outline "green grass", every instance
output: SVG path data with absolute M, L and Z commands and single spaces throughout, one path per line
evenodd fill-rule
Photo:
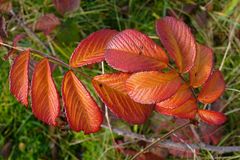
M 156 36 L 154 24 L 156 19 L 169 14 L 170 10 L 175 12 L 178 16 L 183 17 L 185 22 L 190 26 L 198 42 L 209 45 L 214 51 L 216 68 L 219 68 L 221 64 L 228 45 L 230 32 L 235 29 L 236 34 L 233 35 L 230 49 L 229 49 L 222 69 L 227 85 L 226 92 L 222 98 L 226 107 L 224 112 L 228 113 L 228 121 L 225 126 L 224 131 L 224 135 L 220 145 L 240 145 L 240 119 L 239 115 L 240 97 L 240 21 L 234 26 L 236 19 L 240 14 L 240 2 L 237 0 L 224 1 L 211 1 L 212 9 L 208 11 L 208 20 L 203 22 L 203 26 L 199 25 L 197 21 L 196 14 L 203 12 L 205 4 L 210 1 L 204 0 L 199 1 L 187 0 L 183 1 L 153 0 L 132 0 L 126 1 L 108 0 L 96 0 L 82 1 L 81 6 L 78 10 L 63 17 L 57 13 L 50 0 L 13 0 L 13 8 L 16 13 L 20 13 L 25 22 L 29 25 L 36 22 L 37 18 L 46 13 L 54 13 L 60 17 L 62 25 L 53 32 L 54 40 L 52 44 L 57 54 L 63 61 L 68 62 L 70 56 L 79 41 L 91 33 L 103 28 L 110 28 L 118 30 L 123 30 L 127 28 L 133 28 L 154 37 Z M 80 158 L 87 159 L 128 159 L 112 148 L 112 143 L 111 136 L 108 130 L 102 129 L 99 133 L 91 135 L 83 135 L 83 133 L 76 133 L 68 130 L 58 128 L 54 129 L 42 123 L 34 118 L 31 112 L 31 108 L 27 109 L 19 104 L 10 94 L 8 83 L 9 63 L 0 60 L 0 147 L 11 143 L 9 159 L 48 159 L 54 155 L 58 155 L 58 159 L 76 159 Z M 13 37 L 25 31 L 12 20 L 8 22 L 9 36 L 6 43 L 11 44 Z M 198 155 L 203 159 L 210 159 L 211 156 L 231 159 L 239 159 L 240 153 L 235 153 L 227 155 L 220 155 L 203 151 Z M 40 50 L 44 50 L 30 38 L 26 38 L 20 42 L 19 46 L 30 47 Z M 92 76 L 102 73 L 100 65 L 94 65 L 92 70 L 85 67 L 81 70 Z M 198 4 L 197 9 L 191 13 L 187 13 L 184 7 L 188 2 Z M 59 90 L 63 75 L 62 75 L 59 69 L 53 74 Z M 146 125 L 131 128 L 132 130 L 147 135 L 149 132 Z M 41 33 L 36 33 L 43 42 L 47 42 L 47 38 Z M 92 90 L 90 82 L 86 79 L 80 77 L 87 86 Z M 6 50 L 0 48 L 0 57 L 6 54 Z M 106 66 L 106 72 L 111 72 L 112 69 Z M 55 150 L 58 154 L 52 154 Z M 176 159 L 170 156 L 169 159 Z M 159 39 L 154 39 L 158 43 Z M 123 122 L 119 122 L 123 126 Z

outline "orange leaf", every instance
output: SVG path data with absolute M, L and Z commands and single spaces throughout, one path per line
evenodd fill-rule
M 176 93 L 181 84 L 181 79 L 177 73 L 175 72 L 162 73 L 157 71 L 150 71 L 148 72 L 139 72 L 134 74 L 127 80 L 126 85 L 128 93 L 129 96 L 135 101 L 144 104 L 150 104 L 158 102 L 165 100 L 169 98 L 174 94 Z
M 181 118 L 184 118 L 191 119 L 195 118 L 195 116 L 197 112 L 197 104 L 195 99 L 193 98 L 190 99 L 178 107 L 176 108 L 166 108 L 158 105 L 155 107 L 156 111 L 162 114 L 174 116 Z
M 156 70 L 164 68 L 166 68 L 168 63 L 168 58 L 163 50 L 153 41 L 150 38 L 143 34 L 137 31 L 131 29 L 127 29 L 114 36 L 112 40 L 108 43 L 107 48 L 105 55 L 105 58 L 108 64 L 112 67 L 118 70 L 125 72 L 133 72 L 151 70 Z
M 116 73 L 114 74 L 107 74 L 101 75 L 94 77 L 92 82 L 95 89 L 98 94 L 102 100 L 107 106 L 110 110 L 120 118 L 121 118 L 130 123 L 135 124 L 141 124 L 145 122 L 152 112 L 154 106 L 150 105 L 144 105 L 133 101 L 128 95 L 126 90 L 125 85 L 126 80 L 130 77 L 130 74 L 124 73 Z
M 82 0 L 52 0 L 52 1 L 56 8 L 58 12 L 62 14 L 63 15 L 67 12 L 73 11 L 79 8 L 80 4 L 80 1 Z
M 184 84 L 181 85 L 181 86 L 175 94 L 168 99 L 167 99 L 156 104 L 156 107 L 166 108 L 171 109 L 177 108 L 178 107 L 184 103 L 192 97 L 192 93 L 188 85 Z
M 39 62 L 35 67 L 33 74 L 32 83 L 31 93 L 32 101 L 32 110 L 34 115 L 40 120 L 50 125 L 57 125 L 56 120 L 60 112 L 60 108 L 59 97 L 56 87 L 52 78 L 51 71 L 48 59 L 46 58 L 45 58 Z
M 227 119 L 225 115 L 223 113 L 209 110 L 198 110 L 198 114 L 202 121 L 210 125 L 220 125 L 224 123 Z
M 91 64 L 98 62 L 100 62 L 104 60 L 104 54 L 106 47 L 106 45 L 111 38 L 118 33 L 117 31 L 108 29 L 102 29 L 102 30 L 95 32 L 90 35 L 85 39 L 80 42 L 77 47 L 74 51 L 70 59 L 70 65 L 73 67 L 80 67 L 84 65 Z
M 195 59 L 196 53 L 196 47 L 195 40 L 191 32 L 189 27 L 183 22 L 172 17 L 164 17 L 156 22 L 156 30 L 159 37 L 163 45 L 176 63 L 181 73 L 185 73 L 187 72 L 193 67 Z
M 198 100 L 201 102 L 206 104 L 211 103 L 218 99 L 222 94 L 223 93 L 225 88 L 225 84 L 224 79 L 221 73 L 221 71 L 217 70 L 216 70 L 209 78 L 203 86 L 203 87 L 200 92 L 198 96 Z
M 193 67 L 190 71 L 190 84 L 195 88 L 199 87 L 206 82 L 210 75 L 213 67 L 213 53 L 211 49 L 203 45 L 199 44 L 197 44 L 197 51 L 195 63 Z
M 29 67 L 30 53 L 29 49 L 25 51 L 21 52 L 19 56 L 16 57 L 11 68 L 10 73 L 9 79 L 10 83 L 10 89 L 11 93 L 15 96 L 17 100 L 23 104 L 23 105 L 28 106 L 28 96 L 29 80 L 28 76 L 29 70 L 28 72 Z
M 47 14 L 39 18 L 35 26 L 36 30 L 38 30 L 43 31 L 45 35 L 49 35 L 59 24 L 60 26 L 60 20 L 55 15 L 51 13 L 52 14 Z
M 71 128 L 76 131 L 82 131 L 86 134 L 97 132 L 100 128 L 103 120 L 102 114 L 99 107 L 98 106 L 84 86 L 78 79 L 72 71 L 68 71 L 65 75 L 62 84 L 62 88 L 63 102 L 64 102 L 68 120 L 69 123 Z

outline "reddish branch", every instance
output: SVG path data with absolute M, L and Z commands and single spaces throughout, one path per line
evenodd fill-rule
M 157 144 L 161 147 L 165 148 L 169 148 L 183 151 L 190 150 L 189 147 L 192 149 L 206 150 L 222 154 L 223 153 L 236 152 L 240 152 L 240 146 L 214 146 L 203 143 L 193 144 L 186 144 L 173 142 L 168 140 L 161 142 L 164 138 L 168 137 L 172 132 L 167 133 L 167 134 L 160 138 L 148 138 L 144 135 L 138 134 L 124 130 L 119 129 L 117 128 L 113 128 L 112 131 L 117 134 L 119 135 L 128 137 L 134 139 L 142 140 L 151 143 L 147 149 L 151 147 L 156 144 L 157 146 Z M 72 70 L 76 72 L 89 79 L 91 79 L 91 77 L 80 71 L 68 65 L 68 64 L 57 58 L 46 54 L 40 51 L 34 49 L 30 49 L 30 50 L 32 54 L 36 54 L 42 57 L 46 57 L 47 58 L 53 62 L 61 66 Z M 4 43 L 0 42 L 0 46 L 1 45 L 8 48 L 14 49 L 19 51 L 23 51 L 27 49 L 24 48 L 14 47 Z M 109 129 L 109 127 L 105 125 L 101 125 L 102 129 L 103 128 Z M 177 128 L 177 130 L 182 128 L 186 126 L 185 125 Z M 176 129 L 172 130 L 176 132 Z

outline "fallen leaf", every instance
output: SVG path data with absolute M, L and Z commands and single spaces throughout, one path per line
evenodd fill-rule
M 82 1 L 78 0 L 52 0 L 52 1 L 56 8 L 58 12 L 62 14 L 63 15 L 67 12 L 74 11 L 78 9 L 80 5 L 80 2 Z
M 51 13 L 52 14 L 46 14 L 38 19 L 35 26 L 35 29 L 40 31 L 44 32 L 45 35 L 49 35 L 59 24 L 60 26 L 60 20 L 55 15 Z

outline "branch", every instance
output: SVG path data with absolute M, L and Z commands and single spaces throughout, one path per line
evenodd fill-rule
M 10 13 L 17 21 L 19 24 L 25 31 L 29 37 L 33 39 L 36 43 L 41 45 L 46 51 L 49 51 L 49 48 L 40 40 L 38 36 L 27 27 L 22 20 L 18 18 L 16 14 L 15 14 L 13 10 L 11 10 Z
M 53 62 L 55 62 L 55 64 L 57 64 L 68 69 L 70 69 L 80 74 L 84 77 L 90 80 L 92 79 L 91 77 L 75 68 L 72 67 L 66 63 L 61 60 L 57 58 L 44 53 L 38 50 L 33 49 L 29 48 L 15 47 L 2 42 L 0 42 L 0 47 L 1 45 L 8 48 L 14 49 L 21 52 L 23 51 L 27 51 L 25 50 L 29 49 L 31 54 L 36 54 L 42 57 L 43 57 L 47 58 Z
M 181 151 L 191 150 L 188 148 L 191 147 L 191 149 L 201 150 L 205 150 L 215 152 L 220 154 L 234 152 L 240 152 L 240 146 L 217 146 L 209 145 L 204 143 L 192 144 L 186 144 L 188 145 L 181 143 L 173 142 L 169 140 L 165 140 L 167 141 L 159 142 L 158 141 L 158 145 L 163 148 L 174 149 Z M 152 143 L 157 140 L 155 139 L 157 138 L 149 138 L 144 135 L 138 134 L 124 130 L 116 128 L 113 128 L 112 131 L 116 134 L 123 136 L 129 137 L 129 138 L 141 140 L 147 142 Z M 108 129 L 109 128 L 105 125 L 102 125 L 102 128 Z

